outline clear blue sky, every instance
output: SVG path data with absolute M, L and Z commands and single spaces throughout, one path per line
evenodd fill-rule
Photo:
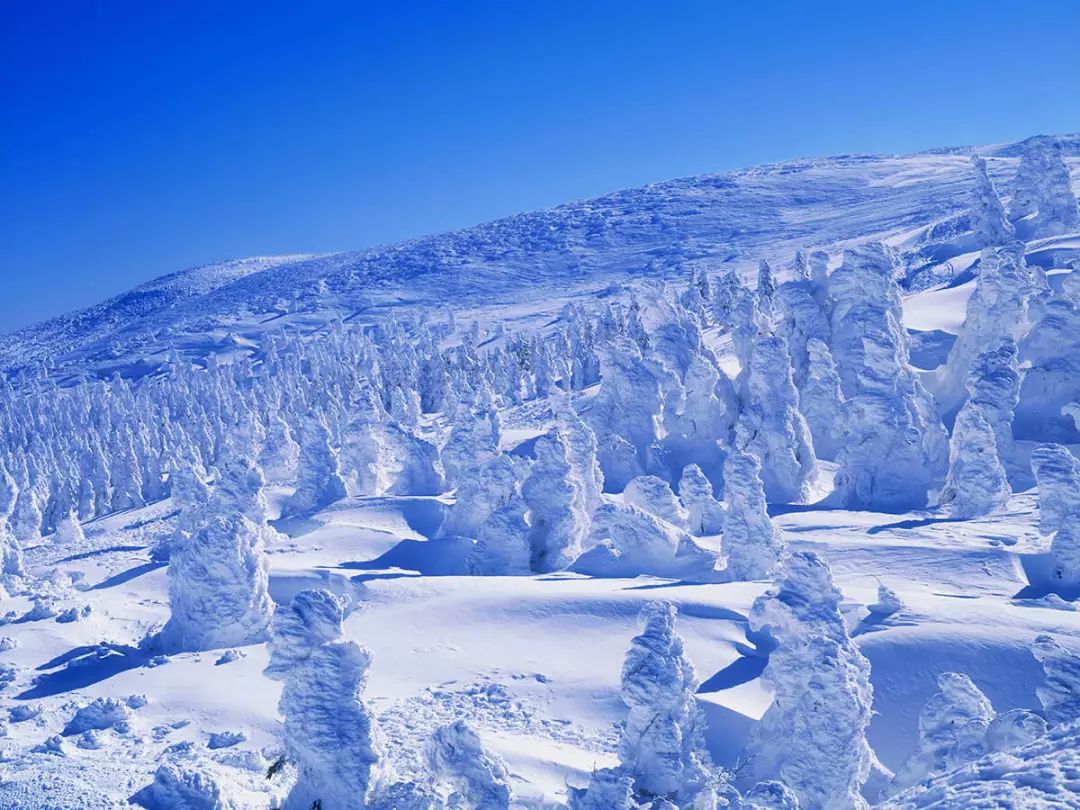
M 1080 131 L 1080 2 L 759 2 L 554 2 L 204 2 L 7 0 L 0 7 L 0 332 L 90 303 L 167 272 L 228 257 L 360 248 L 444 230 L 656 180 L 808 155 L 858 151 L 911 151 L 938 145 L 1014 140 L 1032 133 Z

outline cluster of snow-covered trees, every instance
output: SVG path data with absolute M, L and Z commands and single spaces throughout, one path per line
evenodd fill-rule
M 868 663 L 848 636 L 828 567 L 812 553 L 787 554 L 766 505 L 809 502 L 827 494 L 823 465 L 836 468 L 831 503 L 843 508 L 896 512 L 939 506 L 956 517 L 977 517 L 1003 507 L 1014 489 L 1038 482 L 1041 531 L 1052 536 L 1053 575 L 1063 588 L 1080 588 L 1080 466 L 1064 445 L 1047 445 L 1022 461 L 1014 437 L 1066 442 L 1076 437 L 1080 411 L 1080 277 L 1075 270 L 1057 292 L 1025 259 L 1023 239 L 1080 229 L 1067 173 L 1055 144 L 1035 141 L 1025 148 L 1008 215 L 978 157 L 970 218 L 982 255 L 963 327 L 929 391 L 911 362 L 901 306 L 901 255 L 880 242 L 854 246 L 838 257 L 799 252 L 784 282 L 762 261 L 753 289 L 736 273 L 694 272 L 685 289 L 646 283 L 622 301 L 567 306 L 555 323 L 528 333 L 407 318 L 368 328 L 335 323 L 322 334 L 274 334 L 252 355 L 193 364 L 176 353 L 141 380 L 111 379 L 58 388 L 44 380 L 0 385 L 0 585 L 16 590 L 26 575 L 21 548 L 48 534 L 69 545 L 81 543 L 81 522 L 171 498 L 177 521 L 154 554 L 169 563 L 171 619 L 149 642 L 167 652 L 271 641 L 268 675 L 282 681 L 286 750 L 299 775 L 288 806 L 435 806 L 506 807 L 506 766 L 486 753 L 469 727 L 457 723 L 436 732 L 429 755 L 443 787 L 397 781 L 388 773 L 375 717 L 361 698 L 371 653 L 340 636 L 345 607 L 327 592 L 305 592 L 275 613 L 269 596 L 266 548 L 278 541 L 264 489 L 281 489 L 280 516 L 308 515 L 349 497 L 450 495 L 439 534 L 467 541 L 462 573 L 519 575 L 567 570 L 610 576 L 659 575 L 703 582 L 774 579 L 775 588 L 753 603 L 749 626 L 772 644 L 763 678 L 776 697 L 747 744 L 752 772 L 762 783 L 741 799 L 749 807 L 859 807 L 873 757 L 864 737 L 872 705 Z M 729 780 L 706 760 L 694 673 L 675 631 L 671 606 L 648 607 L 622 673 L 627 712 L 617 768 L 602 770 L 573 799 L 574 807 L 712 807 L 737 795 Z M 895 780 L 894 790 L 1039 732 L 1038 717 L 997 715 L 965 676 L 949 675 L 920 720 L 920 749 Z M 531 440 L 510 448 L 503 421 L 523 405 L 545 414 Z M 1063 660 L 1048 640 L 1036 648 L 1049 674 Z M 717 358 L 729 340 L 739 372 L 730 377 Z M 1050 700 L 1069 705 L 1059 684 Z

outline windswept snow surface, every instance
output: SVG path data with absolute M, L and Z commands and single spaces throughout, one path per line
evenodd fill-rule
M 0 337 L 0 361 L 16 388 L 34 376 L 65 386 L 118 373 L 136 383 L 159 372 L 174 349 L 198 366 L 239 358 L 261 361 L 271 332 L 326 332 L 335 320 L 362 326 L 408 311 L 451 308 L 462 331 L 476 318 L 484 341 L 497 344 L 504 331 L 548 327 L 568 301 L 613 301 L 651 279 L 685 283 L 691 272 L 735 270 L 750 278 L 763 257 L 786 278 L 796 250 L 825 249 L 838 266 L 841 249 L 877 239 L 913 257 L 930 242 L 929 231 L 968 209 L 975 184 L 969 149 L 904 156 L 840 156 L 672 181 L 399 245 L 364 252 L 239 260 L 177 273 L 86 310 Z M 739 792 L 755 787 L 740 754 L 773 697 L 761 683 L 771 642 L 748 628 L 750 605 L 774 584 L 769 580 L 726 581 L 721 568 L 697 578 L 603 576 L 562 571 L 506 576 L 467 576 L 463 538 L 440 536 L 455 494 L 352 495 L 280 519 L 296 484 L 280 477 L 266 484 L 270 522 L 265 544 L 269 597 L 282 607 L 304 590 L 321 587 L 344 599 L 343 639 L 372 653 L 363 699 L 377 720 L 388 777 L 421 792 L 430 787 L 430 742 L 436 730 L 464 720 L 495 761 L 504 761 L 513 807 L 562 807 L 596 769 L 616 767 L 625 706 L 620 697 L 621 668 L 644 605 L 663 599 L 675 606 L 684 650 L 700 682 L 695 696 L 707 724 L 705 747 Z M 132 800 L 150 808 L 266 808 L 282 806 L 297 775 L 286 759 L 278 708 L 282 684 L 263 675 L 269 654 L 263 642 L 169 654 L 143 642 L 170 618 L 168 565 L 153 552 L 177 533 L 178 503 L 166 498 L 84 521 L 79 532 L 40 535 L 23 544 L 24 567 L 34 586 L 0 588 L 0 809 L 119 808 Z M 1018 708 L 1044 714 L 1038 691 L 1046 676 L 1031 647 L 1043 633 L 1080 655 L 1079 594 L 1053 592 L 1049 538 L 1039 533 L 1038 489 L 1018 489 L 997 512 L 963 521 L 935 508 L 896 515 L 828 507 L 835 463 L 820 460 L 815 493 L 808 504 L 768 504 L 786 552 L 814 551 L 830 565 L 850 639 L 870 664 L 874 710 L 867 736 L 876 759 L 862 794 L 868 804 L 900 808 L 1080 807 L 1076 726 L 1054 725 L 1046 738 L 1008 752 L 996 752 L 884 800 L 882 792 L 919 745 L 919 715 L 946 671 L 966 674 L 1000 714 Z M 928 389 L 962 325 L 979 255 L 960 242 L 907 263 L 902 318 L 912 337 L 912 362 Z M 537 439 L 559 424 L 565 403 L 526 392 L 523 403 L 499 406 L 496 457 L 517 469 L 535 459 Z M 1027 243 L 1029 262 L 1060 275 L 1080 252 L 1080 234 Z M 1006 195 L 1021 151 L 1014 145 L 979 148 L 995 186 Z M 738 366 L 728 332 L 706 328 L 700 341 L 737 385 Z M 722 551 L 722 535 L 693 536 L 695 555 L 711 559 Z M 481 411 L 491 393 L 481 387 L 446 410 Z M 1080 136 L 1062 138 L 1077 188 Z M 593 379 L 574 394 L 582 411 L 599 395 Z M 592 494 L 623 511 L 635 495 Z M 442 430 L 442 410 L 419 417 L 424 430 Z M 1036 443 L 1022 440 L 1015 449 L 1024 464 Z

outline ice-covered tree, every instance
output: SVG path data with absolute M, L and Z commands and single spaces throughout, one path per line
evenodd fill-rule
M 1080 653 L 1071 651 L 1065 648 L 1051 636 L 1043 634 L 1036 637 L 1032 649 L 1032 653 L 1042 666 L 1044 673 L 1044 682 L 1036 687 L 1036 693 L 1048 722 L 1052 725 L 1072 724 L 1080 718 Z
M 966 674 L 946 672 L 939 675 L 937 682 L 939 691 L 926 703 L 920 713 L 918 722 L 919 736 L 918 747 L 896 774 L 890 787 L 892 792 L 902 790 L 927 778 L 956 768 L 983 755 L 987 751 L 986 736 L 995 713 L 990 701 Z
M 869 677 L 869 664 L 849 638 L 839 607 L 842 596 L 833 583 L 827 564 L 813 552 L 795 552 L 788 556 L 780 572 L 778 586 L 754 601 L 749 616 L 751 630 L 770 639 L 773 645 L 761 682 L 773 692 L 773 702 L 751 734 L 744 757 L 754 778 L 783 780 L 799 798 L 800 806 L 832 809 L 868 807 L 859 790 L 869 775 L 872 754 L 864 736 L 870 720 L 872 693 Z
M 1059 442 L 1069 444 L 1080 442 L 1080 431 L 1073 420 L 1062 411 L 1065 406 L 1080 399 L 1080 304 L 1061 294 L 1045 294 L 1033 308 L 1034 321 L 1027 333 L 1019 342 L 1019 356 L 1024 372 L 1014 425 L 1014 433 L 1018 439 Z
M 620 764 L 634 779 L 634 793 L 643 800 L 666 799 L 678 806 L 688 806 L 695 797 L 710 789 L 710 763 L 704 744 L 704 716 L 694 697 L 698 683 L 693 665 L 685 655 L 682 640 L 675 631 L 676 609 L 670 603 L 656 602 L 645 606 L 640 614 L 645 630 L 632 641 L 622 669 L 622 698 L 628 710 L 618 749 Z
M 198 511 L 190 526 L 190 535 L 170 551 L 168 572 L 171 617 L 156 639 L 157 645 L 169 650 L 201 650 L 259 642 L 264 640 L 273 607 L 268 590 L 268 567 L 265 551 L 266 539 L 272 531 L 267 524 L 261 473 L 250 459 L 234 456 L 223 468 L 209 502 Z
M 469 808 L 473 810 L 506 810 L 514 798 L 509 783 L 509 773 L 505 763 L 498 755 L 486 750 L 476 732 L 465 721 L 459 720 L 436 729 L 426 749 L 427 764 L 437 784 L 442 786 L 441 794 L 449 807 Z
M 844 431 L 844 402 L 836 366 L 826 343 L 813 337 L 806 343 L 807 367 L 805 378 L 799 392 L 799 408 L 805 419 L 812 438 L 815 455 L 818 459 L 832 460 L 836 458 L 842 443 Z
M 971 161 L 975 177 L 975 185 L 972 207 L 974 216 L 977 247 L 994 247 L 1006 244 L 1015 239 L 1015 230 L 1005 214 L 1005 210 L 988 174 L 985 159 L 976 154 L 972 154 Z
M 1080 511 L 1080 461 L 1065 447 L 1058 444 L 1048 444 L 1037 447 L 1031 454 L 1032 471 L 1038 486 L 1039 530 L 1044 535 L 1052 534 L 1060 529 L 1069 515 Z
M 589 529 L 589 515 L 586 508 L 586 492 L 571 464 L 569 445 L 559 429 L 554 429 L 536 440 L 534 447 L 536 459 L 521 488 L 522 496 L 529 510 L 529 545 L 531 549 L 531 567 L 535 572 L 548 572 L 563 569 L 572 563 L 580 553 Z
M 948 475 L 940 499 L 940 505 L 955 517 L 972 518 L 989 514 L 1002 508 L 1007 504 L 1011 491 L 1004 468 L 998 458 L 996 437 L 980 406 L 969 400 L 961 409 L 954 424 L 950 445 L 950 463 Z
M 637 476 L 628 483 L 622 494 L 624 503 L 642 510 L 683 529 L 688 528 L 688 514 L 666 480 L 653 476 Z
M 389 780 L 382 738 L 372 708 L 362 699 L 372 654 L 358 643 L 341 639 L 343 604 L 332 594 L 322 589 L 302 591 L 274 617 L 269 647 L 270 660 L 264 674 L 284 683 L 278 707 L 283 718 L 285 755 L 296 765 L 298 776 L 283 806 L 283 810 L 309 810 L 313 805 L 330 810 L 364 807 L 370 797 Z
M 297 478 L 295 491 L 282 506 L 282 515 L 295 515 L 311 513 L 345 497 L 346 491 L 345 483 L 341 475 L 337 450 L 331 446 L 329 429 L 320 417 L 306 419 L 300 431 L 300 451 L 297 467 Z
M 8 525 L 6 520 L 0 519 L 0 580 L 6 581 L 11 584 L 12 578 L 24 576 L 26 572 L 24 560 L 20 544 Z
M 971 365 L 967 380 L 968 401 L 979 407 L 980 411 L 993 430 L 998 457 L 1012 482 L 1019 477 L 1012 426 L 1015 408 L 1019 398 L 1020 378 L 1016 343 L 1010 338 L 1006 337 L 979 354 Z
M 936 391 L 943 408 L 951 410 L 959 406 L 965 395 L 970 370 L 982 352 L 999 344 L 1003 338 L 1019 338 L 1027 328 L 1030 298 L 1041 289 L 1041 284 L 1024 261 L 1024 245 L 1017 241 L 998 247 L 984 249 L 980 258 L 975 290 L 968 300 L 964 322 L 944 364 L 936 372 L 937 380 Z
M 828 342 L 831 331 L 828 316 L 815 296 L 815 284 L 807 277 L 786 282 L 777 289 L 775 296 L 779 312 L 776 333 L 784 339 L 789 347 L 793 378 L 796 386 L 801 390 L 806 382 L 810 360 L 808 344 L 812 341 Z
M 718 553 L 697 544 L 689 534 L 643 510 L 625 504 L 605 503 L 593 515 L 587 544 L 588 550 L 574 563 L 573 570 L 598 576 L 636 576 L 644 574 L 701 581 L 715 581 Z
M 699 537 L 718 534 L 723 530 L 725 514 L 722 504 L 714 498 L 712 485 L 697 464 L 689 464 L 684 467 L 679 483 L 679 498 L 687 514 L 687 525 L 691 533 Z
M 1051 543 L 1050 551 L 1052 566 L 1051 573 L 1055 586 L 1066 591 L 1080 590 L 1080 511 L 1074 510 L 1066 516 Z
M 845 435 L 838 458 L 835 495 L 837 502 L 848 508 L 898 512 L 926 506 L 930 491 L 941 488 L 948 465 L 947 437 L 932 400 L 909 365 L 906 337 L 903 329 L 894 255 L 887 247 L 875 242 L 846 252 L 842 266 L 829 277 L 829 294 L 831 302 L 832 351 L 845 397 Z
M 735 446 L 739 452 L 756 454 L 760 460 L 766 497 L 772 502 L 787 503 L 805 500 L 817 473 L 817 465 L 809 430 L 805 419 L 798 409 L 798 393 L 792 380 L 788 349 L 784 339 L 774 336 L 760 336 L 754 340 L 749 365 L 743 376 L 743 405 L 736 424 Z
M 735 453 L 729 456 L 725 468 L 725 499 L 727 506 L 722 544 L 727 574 L 736 581 L 755 580 L 770 576 L 778 563 L 783 551 L 783 542 L 779 531 L 772 523 L 767 513 L 765 497 L 760 475 L 760 463 L 754 454 Z
M 85 541 L 85 537 L 82 527 L 75 510 L 70 510 L 58 523 L 56 531 L 56 540 L 66 548 L 77 548 Z
M 586 512 L 590 515 L 602 502 L 602 494 L 604 487 L 604 478 L 598 458 L 598 447 L 596 435 L 586 422 L 577 413 L 568 399 L 560 411 L 558 425 L 567 447 L 567 456 L 574 476 L 581 486 L 581 495 Z
M 1046 136 L 1037 136 L 1024 141 L 1018 170 L 1014 182 L 1014 190 L 1008 214 L 1022 238 L 1032 239 L 1080 231 L 1080 214 L 1071 185 L 1070 171 L 1064 159 L 1061 143 L 1058 139 Z
M 528 506 L 518 492 L 509 493 L 504 503 L 497 507 L 476 530 L 475 544 L 466 557 L 466 567 L 472 575 L 523 575 L 531 572 L 533 551 L 529 543 L 530 526 L 526 518 Z
M 635 810 L 638 806 L 633 793 L 633 779 L 623 767 L 593 769 L 588 785 L 584 788 L 569 788 L 568 810 Z

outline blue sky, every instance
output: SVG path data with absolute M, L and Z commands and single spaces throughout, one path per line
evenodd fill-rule
M 453 228 L 651 181 L 802 156 L 857 151 L 912 151 L 939 145 L 1015 140 L 1032 133 L 1080 131 L 1080 2 L 743 3 L 713 2 L 309 2 L 34 2 L 0 3 L 0 332 L 91 303 L 161 274 L 222 258 L 360 248 Z

